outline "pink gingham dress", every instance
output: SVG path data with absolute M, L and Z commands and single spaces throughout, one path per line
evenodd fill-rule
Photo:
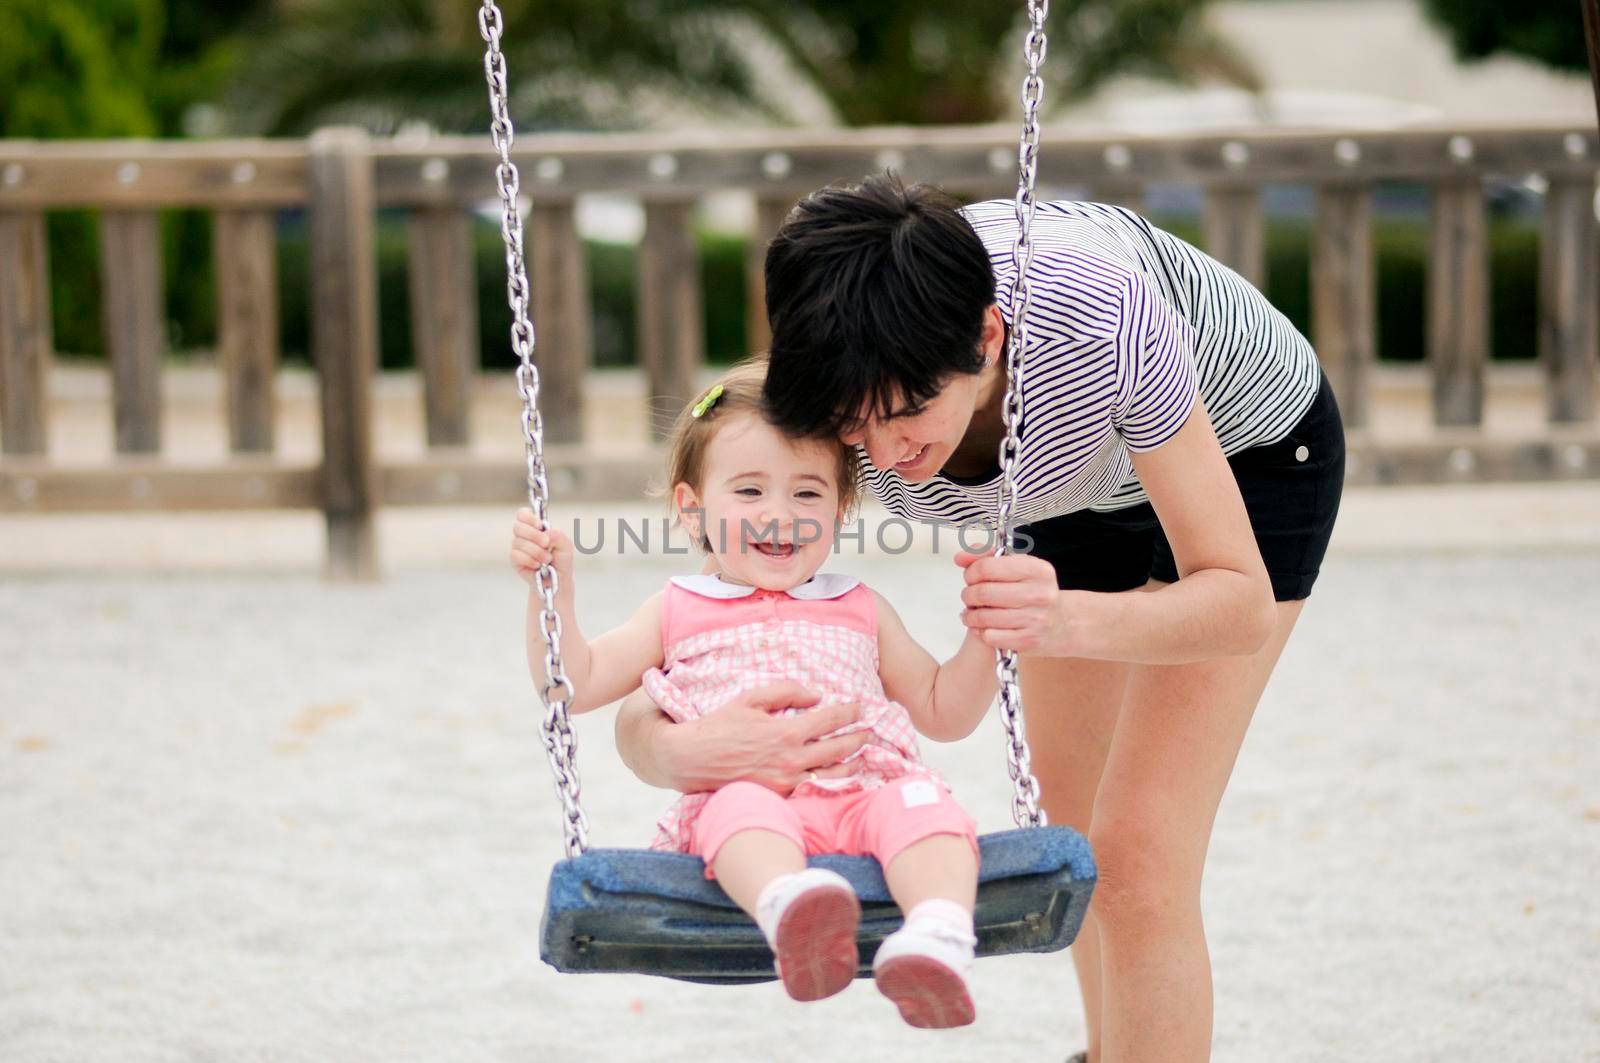
M 871 591 L 851 577 L 823 573 L 788 591 L 771 591 L 727 582 L 712 574 L 672 578 L 665 592 L 662 620 L 664 667 L 646 672 L 642 687 L 663 711 L 680 723 L 715 711 L 740 693 L 788 679 L 823 693 L 821 705 L 855 701 L 862 706 L 861 718 L 834 734 L 871 731 L 869 742 L 847 760 L 855 770 L 843 778 L 801 781 L 793 796 L 857 792 L 909 774 L 935 775 L 920 759 L 914 728 L 906 708 L 886 698 L 880 678 L 875 599 Z M 652 848 L 691 853 L 694 823 L 712 794 L 684 794 L 660 819 Z M 809 709 L 789 709 L 793 716 Z

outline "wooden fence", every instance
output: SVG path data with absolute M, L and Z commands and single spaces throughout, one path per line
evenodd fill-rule
M 0 143 L 0 512 L 317 507 L 328 516 L 330 575 L 374 576 L 373 514 L 378 505 L 514 503 L 524 495 L 522 464 L 470 455 L 468 409 L 480 352 L 468 211 L 494 197 L 494 158 L 483 138 L 438 138 L 417 146 L 371 140 L 355 130 L 327 130 L 305 141 Z M 1313 341 L 1339 393 L 1351 434 L 1351 480 L 1365 482 L 1586 478 L 1600 475 L 1596 406 L 1600 287 L 1594 203 L 1600 148 L 1592 128 L 1366 130 L 1108 139 L 1046 133 L 1040 169 L 1047 182 L 1088 186 L 1096 199 L 1138 206 L 1146 183 L 1193 183 L 1205 188 L 1204 246 L 1256 282 L 1264 274 L 1263 186 L 1291 182 L 1316 189 L 1311 258 Z M 635 483 L 655 456 L 602 459 L 586 453 L 580 420 L 583 378 L 591 362 L 588 270 L 574 215 L 579 194 L 614 191 L 639 197 L 646 221 L 638 262 L 639 353 L 652 400 L 683 401 L 705 353 L 693 218 L 698 198 L 717 189 L 753 192 L 759 221 L 747 269 L 752 350 L 767 336 L 759 264 L 766 241 L 796 198 L 825 183 L 887 168 L 973 196 L 1010 196 L 1016 162 L 1012 130 L 998 127 L 743 134 L 543 136 L 517 142 L 550 457 L 560 491 L 590 498 Z M 163 461 L 159 428 L 163 325 L 158 210 L 190 207 L 214 212 L 220 359 L 226 374 L 230 457 L 206 468 Z M 116 460 L 89 466 L 53 461 L 48 453 L 46 383 L 53 357 L 44 211 L 95 208 L 101 228 L 104 327 L 111 369 Z M 1380 181 L 1421 182 L 1433 190 L 1426 329 L 1434 429 L 1423 441 L 1386 441 L 1369 430 L 1376 324 L 1372 194 Z M 1546 386 L 1546 423 L 1518 439 L 1482 431 L 1489 343 L 1489 252 L 1485 178 L 1534 176 L 1545 182 L 1537 346 Z M 373 217 L 380 206 L 408 211 L 413 334 L 423 385 L 429 451 L 423 459 L 381 463 L 374 454 L 372 402 L 378 336 Z M 321 383 L 323 459 L 314 465 L 274 457 L 274 384 L 279 357 L 275 216 L 285 207 L 310 208 L 312 349 Z

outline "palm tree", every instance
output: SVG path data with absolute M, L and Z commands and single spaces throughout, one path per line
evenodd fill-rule
M 798 78 L 845 125 L 983 122 L 1006 116 L 1014 105 L 1023 17 L 1020 5 L 1001 0 L 922 0 L 914 6 L 894 0 L 501 0 L 507 26 L 504 40 L 515 93 L 512 110 L 520 128 L 626 128 L 644 124 L 640 106 L 663 98 L 714 114 L 740 114 L 780 123 L 796 121 L 795 106 L 774 87 Z M 284 4 L 251 49 L 232 93 L 233 110 L 243 128 L 276 135 L 298 134 L 331 121 L 355 122 L 384 133 L 415 119 L 445 131 L 475 131 L 482 123 L 484 88 L 473 72 L 482 61 L 474 5 L 465 0 L 293 0 Z M 1086 94 L 1112 75 L 1133 73 L 1184 81 L 1210 76 L 1249 88 L 1259 87 L 1249 65 L 1202 21 L 1206 0 L 1055 0 L 1047 71 L 1052 105 Z M 773 77 L 774 61 L 788 69 L 784 77 Z

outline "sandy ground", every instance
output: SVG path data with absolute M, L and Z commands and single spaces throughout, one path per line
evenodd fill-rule
M 501 568 L 505 515 L 479 510 L 384 515 L 387 580 L 372 586 L 326 585 L 317 576 L 322 538 L 316 516 L 9 518 L 0 531 L 0 1060 L 596 1060 L 1057 1060 L 1083 1044 L 1073 973 L 1065 955 L 985 960 L 977 973 L 978 1024 L 942 1035 L 905 1029 L 867 983 L 819 1005 L 794 1005 L 774 986 L 713 990 L 639 977 L 558 976 L 536 958 L 536 933 L 549 866 L 561 853 L 556 810 L 521 652 L 522 586 Z M 1218 820 L 1205 899 L 1217 984 L 1217 1060 L 1600 1060 L 1600 485 L 1566 487 L 1352 493 L 1334 556 L 1263 703 Z M 613 754 L 608 712 L 578 721 L 585 796 L 598 845 L 636 844 L 668 797 L 633 780 Z M 840 559 L 891 597 L 931 649 L 953 649 L 955 577 L 944 558 L 874 554 Z M 964 744 L 928 748 L 987 830 L 1008 825 L 1000 730 L 992 721 Z M 682 564 L 671 559 L 597 556 L 583 571 L 585 626 L 599 631 Z

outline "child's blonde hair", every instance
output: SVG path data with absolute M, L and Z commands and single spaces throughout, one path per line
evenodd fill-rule
M 754 413 L 770 424 L 771 420 L 763 398 L 763 387 L 767 370 L 767 358 L 760 354 L 735 365 L 680 412 L 673 427 L 669 442 L 668 478 L 665 492 L 669 497 L 676 484 L 687 483 L 698 493 L 702 493 L 706 451 L 719 426 L 734 415 Z M 832 447 L 837 453 L 836 468 L 841 513 L 848 512 L 854 505 L 859 487 L 857 450 L 831 436 L 808 440 Z M 702 550 L 709 550 L 709 542 L 703 535 L 699 544 Z

